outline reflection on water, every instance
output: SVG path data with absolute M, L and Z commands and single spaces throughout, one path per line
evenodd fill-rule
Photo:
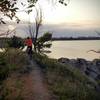
M 52 44 L 52 46 L 50 50 L 53 51 L 49 54 L 48 55 L 49 57 L 54 58 L 60 58 L 61 57 L 72 58 L 70 59 L 75 58 L 84 58 L 88 60 L 92 60 L 96 58 L 100 58 L 100 54 L 99 53 L 91 52 L 93 51 L 87 52 L 88 51 L 92 49 L 93 50 L 98 50 L 96 51 L 100 50 L 100 40 L 89 40 L 87 41 L 54 41 Z

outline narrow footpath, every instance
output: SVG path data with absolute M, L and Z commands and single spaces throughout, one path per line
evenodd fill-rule
M 31 74 L 29 75 L 31 79 L 32 83 L 31 86 L 33 84 L 32 88 L 33 90 L 33 98 L 29 98 L 32 100 L 52 100 L 50 99 L 51 97 L 46 84 L 43 77 L 43 74 L 40 67 L 38 66 L 34 60 L 32 60 L 30 61 L 31 65 L 30 66 L 32 67 L 32 71 L 28 74 Z
M 0 95 L 4 94 L 3 95 L 2 97 L 5 98 L 4 100 L 54 100 L 54 99 L 50 97 L 52 97 L 51 93 L 48 88 L 48 86 L 45 80 L 45 77 L 41 69 L 37 63 L 36 65 L 36 62 L 32 59 L 28 65 L 21 70 L 17 72 L 17 71 L 12 73 L 5 81 L 4 80 L 3 86 L 4 84 L 2 92 L 0 90 Z M 2 100 L 4 99 L 0 99 L 1 100 Z

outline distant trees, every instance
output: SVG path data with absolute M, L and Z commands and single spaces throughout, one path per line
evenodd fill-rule
M 19 38 L 21 37 L 14 36 L 8 40 L 8 47 L 17 48 L 23 47 L 24 45 L 23 39 Z
M 7 46 L 7 41 L 9 40 L 8 36 L 13 35 L 15 35 L 15 29 L 17 28 L 15 28 L 12 30 L 8 29 L 6 32 L 0 33 L 0 48 L 6 48 Z

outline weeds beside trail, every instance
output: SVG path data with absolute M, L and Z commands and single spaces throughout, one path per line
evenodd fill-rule
M 45 77 L 47 81 L 50 91 L 52 91 L 53 96 L 54 94 L 55 100 L 100 100 L 100 98 L 99 91 L 98 93 L 95 89 L 95 85 L 89 81 L 90 80 L 79 71 L 80 70 L 75 69 L 71 69 L 71 66 L 67 65 L 65 66 L 57 61 L 56 59 L 51 59 L 49 58 L 45 55 L 38 54 L 34 53 L 33 57 L 35 60 L 41 67 L 45 75 Z
M 44 55 L 34 53 L 33 56 L 33 60 L 30 61 L 29 58 L 26 53 L 19 51 L 21 50 L 15 49 L 10 49 L 3 53 L 0 53 L 0 100 L 100 100 L 100 97 L 99 92 L 96 91 L 94 87 L 95 87 L 95 85 L 89 81 L 89 79 L 77 70 L 74 69 L 74 70 L 68 65 L 66 65 L 66 66 L 60 63 L 55 59 L 51 59 Z
M 9 49 L 8 49 L 4 52 L 0 53 L 0 100 L 23 100 L 21 99 L 22 97 L 20 94 L 23 89 L 24 83 L 24 79 L 21 79 L 25 74 L 26 73 L 29 71 L 29 67 L 28 67 L 30 62 L 29 62 L 27 54 L 23 52 L 20 52 L 22 51 L 17 49 L 11 48 Z
M 1 78 L 0 83 L 1 81 L 0 88 L 0 100 L 52 100 L 51 97 L 50 92 L 48 90 L 43 74 L 40 67 L 33 61 L 30 61 L 29 58 L 26 53 L 19 51 L 21 50 L 15 49 L 10 49 L 5 52 L 0 54 L 0 80 Z

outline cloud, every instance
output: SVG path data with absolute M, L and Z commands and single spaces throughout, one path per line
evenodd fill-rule
M 76 37 L 81 36 L 79 37 L 84 36 L 99 36 L 95 31 L 96 29 L 99 33 L 100 31 L 100 27 L 98 25 L 93 27 L 92 25 L 90 26 L 87 25 L 89 24 L 84 25 L 86 24 L 81 24 L 83 25 L 73 23 L 67 24 L 69 23 L 65 24 L 64 23 L 60 24 L 45 24 L 41 26 L 39 32 L 39 36 L 40 36 L 44 33 L 48 31 L 53 33 L 53 37 Z M 16 27 L 16 35 L 22 37 L 27 37 L 29 34 L 29 28 L 27 23 L 21 22 L 23 23 L 18 24 L 12 23 L 9 24 L 9 23 L 6 25 L 1 25 L 0 29 L 0 33 L 3 31 L 7 31 L 9 28 L 12 29 L 15 27 Z M 34 33 L 35 24 L 32 24 L 32 29 Z

